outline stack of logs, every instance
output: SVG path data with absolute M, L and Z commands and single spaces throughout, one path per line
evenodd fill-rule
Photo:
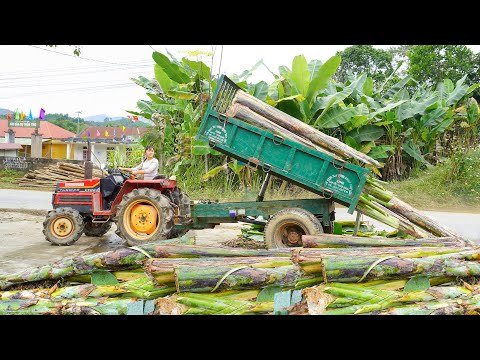
M 29 171 L 21 178 L 18 181 L 19 186 L 26 187 L 36 187 L 48 189 L 54 189 L 58 181 L 69 181 L 81 179 L 84 179 L 85 168 L 84 165 L 75 164 L 71 163 L 59 162 L 56 164 L 50 165 L 41 169 Z M 103 177 L 101 169 L 93 169 L 93 177 Z

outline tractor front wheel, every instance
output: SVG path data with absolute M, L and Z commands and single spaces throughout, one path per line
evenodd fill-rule
M 58 208 L 53 210 L 48 213 L 44 222 L 43 223 L 43 232 L 47 240 L 53 244 L 61 246 L 66 246 L 71 245 L 80 238 L 84 229 L 84 225 L 83 218 L 77 210 L 70 208 L 62 207 L 64 208 Z
M 138 188 L 123 196 L 123 199 L 117 207 L 117 211 L 114 220 L 117 227 L 116 234 L 127 241 L 130 246 L 140 245 L 159 240 L 168 239 L 174 225 L 173 221 L 174 211 L 169 199 L 158 190 L 146 188 Z

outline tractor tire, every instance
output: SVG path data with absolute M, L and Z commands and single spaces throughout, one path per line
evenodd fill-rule
M 49 211 L 43 224 L 43 232 L 47 241 L 51 242 L 53 244 L 61 246 L 69 246 L 79 239 L 83 232 L 85 224 L 84 223 L 83 218 L 77 210 L 67 207 L 63 207 Z
M 138 188 L 123 196 L 123 199 L 117 207 L 116 215 L 113 220 L 116 224 L 117 229 L 116 234 L 127 241 L 130 246 L 141 245 L 151 242 L 168 239 L 174 225 L 173 221 L 174 211 L 169 199 L 158 190 L 146 188 Z
M 317 235 L 323 233 L 323 228 L 320 220 L 311 213 L 301 208 L 287 208 L 279 211 L 270 217 L 266 224 L 264 231 L 264 239 L 268 250 L 269 249 L 278 248 L 299 247 L 303 246 L 301 236 L 304 235 Z
M 105 223 L 94 223 L 90 220 L 85 223 L 84 232 L 85 236 L 98 237 L 105 235 L 110 229 L 112 225 L 112 221 L 109 221 Z

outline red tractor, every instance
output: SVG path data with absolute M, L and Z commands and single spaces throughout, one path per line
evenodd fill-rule
M 117 228 L 116 233 L 131 245 L 136 245 L 154 241 L 166 239 L 182 235 L 185 223 L 190 217 L 190 198 L 178 188 L 176 180 L 168 179 L 161 175 L 153 180 L 136 180 L 128 174 L 117 169 L 110 169 L 107 177 L 101 178 L 85 179 L 58 183 L 52 198 L 53 210 L 49 211 L 43 224 L 44 228 L 43 232 L 47 240 L 56 245 L 70 245 L 77 241 L 83 233 L 88 236 L 103 236 L 111 227 L 113 221 Z

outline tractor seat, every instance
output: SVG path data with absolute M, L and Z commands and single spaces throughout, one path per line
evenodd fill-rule
M 167 176 L 163 174 L 159 174 L 157 175 L 152 179 L 154 180 L 161 179 L 165 179 L 166 177 Z

